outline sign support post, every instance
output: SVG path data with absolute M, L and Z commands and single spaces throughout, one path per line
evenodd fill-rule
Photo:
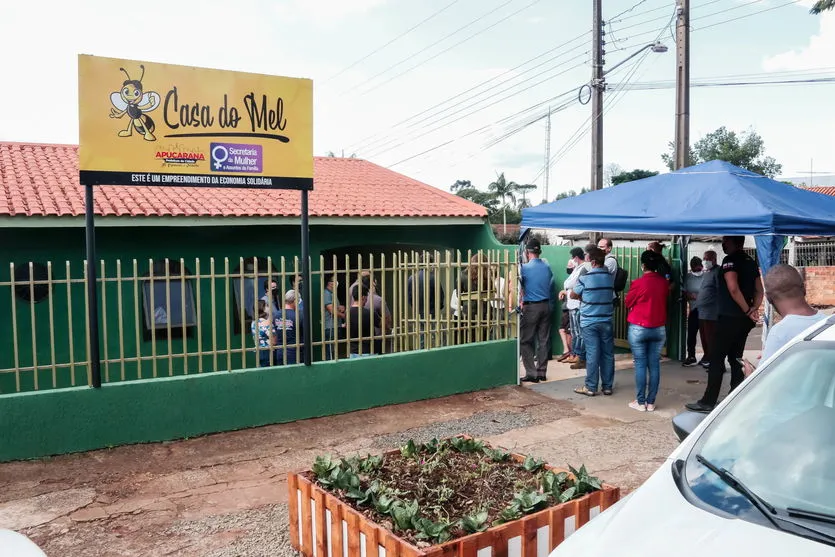
M 87 284 L 89 331 L 88 360 L 91 384 L 92 388 L 101 388 L 101 381 L 100 351 L 99 338 L 99 323 L 97 285 L 95 238 L 93 195 L 93 185 L 85 184 L 85 228 L 86 238 Z
M 305 366 L 310 366 L 312 363 L 312 317 L 310 291 L 310 270 L 309 223 L 308 190 L 305 189 L 300 191 L 301 197 L 301 246 L 302 268 L 302 292 L 300 293 L 303 303 L 303 313 L 302 317 L 303 323 L 302 332 L 302 336 L 304 340 L 303 351 L 303 361 Z
M 79 55 L 79 180 L 85 189 L 86 270 L 89 330 L 88 357 L 88 383 L 95 388 L 101 388 L 100 326 L 96 261 L 93 188 L 102 185 L 148 187 L 207 187 L 225 189 L 237 188 L 300 191 L 301 199 L 302 300 L 305 337 L 311 336 L 309 213 L 309 191 L 313 189 L 313 107 L 312 80 Z M 312 338 L 305 338 L 303 359 L 306 366 L 312 365 Z M 155 322 L 155 308 L 150 308 L 150 320 Z

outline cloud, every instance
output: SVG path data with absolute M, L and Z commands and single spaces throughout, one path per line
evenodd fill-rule
M 385 4 L 388 0 L 284 0 L 274 5 L 274 11 L 286 21 L 306 19 L 311 21 L 330 22 L 352 15 L 364 13 Z
M 829 12 L 819 16 L 809 16 L 819 18 L 820 22 L 819 32 L 810 37 L 808 45 L 800 49 L 788 51 L 765 59 L 763 63 L 763 70 L 768 71 L 793 70 L 807 70 L 831 66 L 833 52 L 835 52 L 835 12 Z

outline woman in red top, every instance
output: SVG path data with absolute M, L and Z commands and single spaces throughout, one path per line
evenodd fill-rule
M 651 251 L 646 251 L 640 256 L 644 275 L 632 282 L 625 300 L 625 306 L 629 312 L 627 319 L 629 324 L 628 339 L 634 360 L 635 368 L 636 399 L 628 405 L 638 411 L 654 411 L 656 396 L 659 388 L 661 351 L 666 341 L 666 333 L 667 305 L 669 290 L 667 279 L 659 273 L 663 266 L 663 256 Z

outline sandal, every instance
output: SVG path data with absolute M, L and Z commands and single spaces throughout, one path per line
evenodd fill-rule
M 591 397 L 596 396 L 596 392 L 589 390 L 585 385 L 581 385 L 583 386 L 577 387 L 574 390 L 575 393 L 580 394 Z
M 557 358 L 557 362 L 564 362 L 570 358 L 571 358 L 572 354 L 570 352 L 566 352 Z

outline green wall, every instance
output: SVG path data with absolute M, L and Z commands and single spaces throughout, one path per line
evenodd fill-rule
M 168 440 L 329 415 L 515 384 L 517 380 L 516 344 L 514 339 L 361 359 L 316 363 L 309 369 L 300 365 L 107 384 L 100 389 L 82 387 L 0 396 L 0 461 L 35 458 L 126 444 Z
M 87 366 L 83 364 L 72 368 L 40 368 L 46 362 L 69 362 L 71 350 L 75 361 L 86 360 L 85 286 L 83 282 L 84 228 L 0 229 L 0 282 L 9 281 L 9 263 L 52 262 L 55 281 L 67 278 L 66 261 L 71 262 L 70 277 L 78 281 L 70 285 L 56 285 L 48 299 L 36 304 L 14 299 L 18 345 L 17 367 L 29 367 L 38 361 L 38 389 L 52 388 L 54 382 L 58 388 L 87 384 Z M 292 272 L 293 259 L 300 253 L 299 227 L 290 225 L 260 226 L 167 227 L 101 227 L 97 229 L 97 258 L 106 262 L 107 277 L 117 276 L 116 260 L 121 260 L 121 276 L 132 276 L 135 258 L 140 277 L 149 271 L 149 259 L 183 259 L 189 271 L 196 272 L 195 259 L 200 259 L 200 274 L 209 274 L 209 258 L 215 258 L 215 273 L 224 273 L 224 258 L 230 258 L 229 271 L 236 271 L 241 257 L 273 257 L 276 268 L 280 271 L 280 257 L 287 257 L 287 272 Z M 142 295 L 135 297 L 132 284 L 123 284 L 120 305 L 118 284 L 109 281 L 98 296 L 102 317 L 101 346 L 102 359 L 118 359 L 123 344 L 125 357 L 175 354 L 172 358 L 157 359 L 156 376 L 255 367 L 255 354 L 234 354 L 230 363 L 225 355 L 183 358 L 183 342 L 191 353 L 198 351 L 196 330 L 182 338 L 168 339 L 163 333 L 154 342 L 136 334 L 137 309 L 142 323 Z M 383 226 L 313 226 L 310 233 L 311 255 L 316 259 L 325 252 L 390 253 L 405 249 L 461 250 L 465 259 L 467 250 L 509 248 L 496 241 L 488 224 L 481 225 Z M 217 315 L 211 316 L 211 280 L 200 280 L 199 302 L 202 308 L 200 341 L 202 350 L 252 347 L 252 338 L 247 330 L 243 336 L 232 325 L 238 320 L 234 298 L 224 281 L 216 280 Z M 12 296 L 9 287 L 0 287 L 0 369 L 16 368 L 12 335 Z M 102 365 L 104 379 L 114 381 L 151 377 L 154 370 L 151 362 Z M 319 337 L 319 280 L 315 277 L 311 284 L 314 338 Z M 18 391 L 17 379 L 11 372 L 0 374 L 0 394 Z M 20 372 L 20 391 L 35 389 L 34 372 Z M 120 343 L 119 306 L 124 324 Z M 54 322 L 50 331 L 50 302 Z M 38 350 L 31 350 L 33 335 Z M 67 307 L 72 306 L 72 323 Z M 213 323 L 217 334 L 212 337 Z

